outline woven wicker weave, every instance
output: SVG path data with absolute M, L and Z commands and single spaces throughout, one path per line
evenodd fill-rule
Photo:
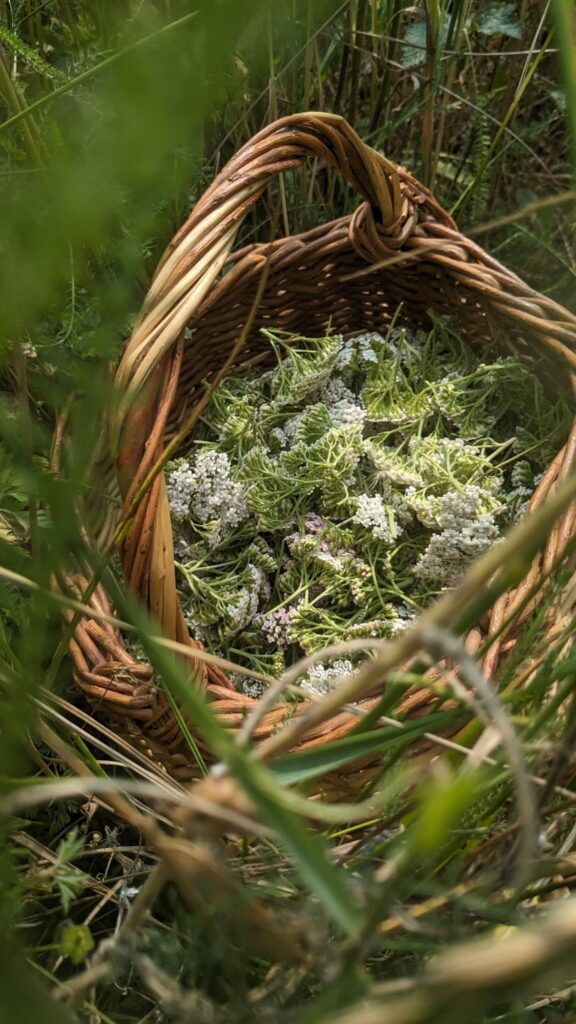
M 267 343 L 259 330 L 265 326 L 314 337 L 331 329 L 343 334 L 385 329 L 400 304 L 403 322 L 415 328 L 428 325 L 427 310 L 456 319 L 463 336 L 478 349 L 489 345 L 516 352 L 554 382 L 558 369 L 563 381 L 571 381 L 575 367 L 576 316 L 529 287 L 461 233 L 432 195 L 412 176 L 363 143 L 344 120 L 334 115 L 310 113 L 284 118 L 266 128 L 236 154 L 205 193 L 164 254 L 116 373 L 117 410 L 110 425 L 110 444 L 125 510 L 129 508 L 167 441 L 184 428 L 209 379 L 219 372 L 243 339 L 229 372 L 236 372 L 267 359 Z M 114 720 L 123 731 L 139 735 L 178 774 L 193 772 L 192 760 L 175 717 L 150 668 L 133 661 L 113 627 L 85 617 L 77 628 L 71 646 L 76 681 L 99 712 Z M 354 213 L 300 234 L 230 252 L 243 219 L 275 176 L 297 167 L 312 157 L 339 170 L 362 197 Z M 164 478 L 158 474 L 140 501 L 121 549 L 126 582 L 149 610 L 165 636 L 193 647 L 176 594 L 171 525 Z M 487 629 L 475 629 L 467 643 L 476 649 L 487 632 L 495 632 L 541 573 L 547 570 L 572 532 L 575 515 L 572 508 L 557 525 L 544 552 L 520 587 L 497 602 Z M 222 672 L 197 662 L 196 673 L 221 719 L 233 729 L 240 725 L 252 700 L 235 692 Z M 531 498 L 533 508 L 573 466 L 576 458 L 575 429 Z M 344 711 L 307 736 L 303 745 L 319 743 L 344 734 L 356 720 Z M 509 630 L 492 647 L 485 668 L 492 677 L 516 639 Z M 288 709 L 283 705 L 267 715 L 257 730 L 256 739 L 269 735 L 284 720 Z M 430 697 L 423 690 L 408 697 L 405 710 L 423 714 Z M 98 613 L 111 613 L 110 601 L 100 586 L 90 600 Z M 81 596 L 87 581 L 78 576 L 71 584 L 75 596 Z M 115 523 L 107 511 L 108 536 Z

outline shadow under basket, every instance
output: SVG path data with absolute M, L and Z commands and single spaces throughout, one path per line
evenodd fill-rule
M 206 393 L 206 381 L 264 363 L 270 354 L 261 327 L 314 337 L 332 331 L 343 335 L 385 330 L 400 306 L 398 323 L 417 329 L 429 325 L 428 311 L 454 320 L 462 336 L 478 351 L 487 348 L 516 353 L 554 388 L 571 386 L 575 370 L 576 316 L 528 286 L 462 234 L 430 192 L 403 169 L 363 143 L 342 117 L 308 112 L 281 119 L 260 132 L 234 156 L 205 193 L 162 257 L 138 320 L 117 368 L 115 412 L 107 425 L 107 463 L 113 462 L 113 486 L 123 501 L 90 508 L 88 518 L 100 524 L 92 531 L 97 545 L 106 543 L 128 509 L 133 515 L 120 552 L 126 584 L 147 609 L 164 636 L 198 651 L 199 645 L 189 635 L 177 596 L 170 515 L 164 478 L 159 473 L 140 498 L 144 482 L 169 441 L 178 436 L 180 449 L 190 442 L 195 408 Z M 112 613 L 111 603 L 100 585 L 88 601 L 98 618 L 83 617 L 77 626 L 70 647 L 76 682 L 93 706 L 121 734 L 144 749 L 176 777 L 193 777 L 199 769 L 171 706 L 152 670 L 129 654 L 118 631 L 101 618 Z M 310 158 L 337 169 L 357 191 L 361 200 L 354 213 L 302 233 L 231 252 L 241 223 L 275 176 L 294 169 Z M 520 585 L 499 599 L 485 624 L 471 631 L 466 644 L 472 651 L 502 627 L 541 576 L 547 575 L 573 532 L 575 512 L 572 506 L 556 524 L 544 550 Z M 187 659 L 219 718 L 231 730 L 239 729 L 255 700 L 236 692 L 222 671 L 197 660 Z M 566 443 L 551 464 L 528 505 L 533 509 L 575 465 L 576 431 L 573 427 Z M 303 736 L 300 747 L 314 746 L 345 735 L 359 719 L 350 712 L 341 710 Z M 483 668 L 492 679 L 513 648 L 527 612 L 526 608 L 490 647 Z M 307 703 L 281 703 L 264 716 L 253 736 L 256 743 L 279 729 L 286 718 L 305 714 Z M 372 766 L 365 762 L 343 769 L 336 788 L 342 793 L 355 792 Z M 422 716 L 437 698 L 425 688 L 407 694 L 402 713 Z M 67 581 L 73 597 L 81 598 L 89 581 L 79 575 Z M 358 704 L 364 711 L 372 707 L 385 685 L 385 680 Z M 210 755 L 189 721 L 201 750 Z M 103 493 L 99 482 L 92 493 Z

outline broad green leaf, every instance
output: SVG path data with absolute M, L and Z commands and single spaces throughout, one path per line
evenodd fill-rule
M 401 63 L 404 68 L 410 68 L 421 64 L 427 59 L 426 46 L 426 24 L 423 18 L 409 25 L 404 35 L 404 43 L 401 52 Z M 447 35 L 447 25 L 443 24 L 440 28 L 439 37 L 436 45 L 440 48 L 445 44 Z
M 424 62 L 426 55 L 426 27 L 423 18 L 408 26 L 404 38 L 404 45 L 401 52 L 401 63 L 404 68 L 416 66 Z
M 476 22 L 476 30 L 481 34 L 489 36 L 502 35 L 517 39 L 522 39 L 522 26 L 518 19 L 517 9 L 515 3 L 507 3 L 496 2 L 487 4 L 481 12 Z

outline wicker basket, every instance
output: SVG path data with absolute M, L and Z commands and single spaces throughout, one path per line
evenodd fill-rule
M 314 337 L 330 329 L 343 334 L 385 329 L 400 304 L 404 324 L 426 328 L 429 310 L 456 319 L 463 336 L 478 349 L 488 345 L 514 351 L 553 381 L 571 381 L 575 367 L 576 316 L 532 289 L 461 233 L 433 196 L 406 171 L 363 143 L 342 117 L 309 112 L 284 118 L 264 129 L 232 159 L 208 189 L 165 252 L 116 372 L 117 408 L 108 430 L 117 484 L 127 510 L 168 441 L 183 431 L 197 402 L 205 393 L 205 382 L 227 366 L 232 373 L 267 360 L 267 343 L 259 330 L 265 326 Z M 76 681 L 97 711 L 152 750 L 176 775 L 194 775 L 194 762 L 165 694 L 154 683 L 152 670 L 129 656 L 115 627 L 86 617 L 77 626 L 71 646 Z M 354 213 L 301 234 L 231 252 L 241 222 L 275 176 L 297 167 L 312 157 L 339 170 L 362 197 Z M 148 609 L 165 636 L 197 648 L 188 633 L 176 591 L 171 524 L 164 478 L 158 474 L 139 502 L 121 551 L 126 583 Z M 575 514 L 572 508 L 557 525 L 544 552 L 518 590 L 509 593 L 494 606 L 488 627 L 473 631 L 467 643 L 476 648 L 487 633 L 495 633 L 540 574 L 546 572 L 572 532 Z M 235 692 L 223 672 L 196 661 L 195 671 L 219 716 L 233 730 L 240 726 L 253 700 Z M 576 453 L 575 429 L 530 500 L 533 508 L 574 465 Z M 342 711 L 304 738 L 304 745 L 317 744 L 344 734 L 357 719 Z M 493 644 L 484 668 L 493 677 L 515 642 L 519 621 Z M 257 728 L 256 740 L 272 734 L 295 706 L 281 705 L 268 714 Z M 408 696 L 404 711 L 423 714 L 432 696 L 422 689 Z M 90 599 L 98 613 L 112 612 L 106 593 L 99 586 Z M 80 575 L 71 582 L 76 597 L 80 597 L 87 583 Z M 105 526 L 108 537 L 116 522 L 108 501 Z M 363 707 L 374 704 L 374 693 Z

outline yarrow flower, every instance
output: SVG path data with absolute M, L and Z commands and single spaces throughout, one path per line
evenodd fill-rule
M 333 406 L 342 401 L 346 401 L 353 405 L 356 401 L 356 397 L 352 391 L 340 377 L 331 377 L 325 384 L 322 394 L 322 400 L 328 407 Z
M 257 613 L 258 609 L 258 594 L 244 587 L 240 592 L 235 602 L 230 603 L 226 606 L 226 610 L 230 626 L 233 632 L 238 632 L 245 626 L 250 623 Z
M 343 678 L 354 673 L 354 667 L 351 661 L 347 659 L 336 659 L 328 667 L 317 665 L 311 667 L 299 684 L 304 689 L 316 694 L 323 694 L 329 692 Z
M 335 363 L 337 367 L 342 368 L 348 367 L 356 360 L 360 365 L 378 362 L 378 357 L 377 348 L 385 343 L 385 339 L 377 332 L 369 332 L 364 334 L 354 337 L 342 343 L 336 357 Z
M 250 676 L 245 676 L 238 673 L 231 673 L 229 678 L 232 684 L 237 691 L 253 699 L 257 700 L 261 698 L 265 691 L 265 686 L 263 682 Z
M 333 424 L 338 427 L 345 426 L 356 426 L 362 429 L 366 418 L 366 409 L 361 405 L 356 402 L 351 402 L 347 399 L 342 399 L 334 404 L 330 409 L 330 416 Z
M 246 491 L 243 485 L 232 480 L 230 462 L 227 454 L 210 449 L 196 455 L 192 464 L 183 461 L 169 476 L 167 488 L 170 507 L 175 519 L 182 519 L 190 515 L 200 523 L 215 522 L 212 533 L 212 542 L 216 543 L 244 520 L 248 515 Z
M 181 562 L 185 560 L 189 553 L 189 541 L 182 535 L 176 535 L 174 538 L 174 554 L 177 560 Z
M 315 560 L 323 563 L 335 571 L 340 572 L 343 567 L 343 559 L 337 554 L 332 552 L 327 545 L 323 545 L 313 552 Z
M 482 502 L 486 496 L 478 486 L 469 485 L 462 492 L 450 491 L 437 501 L 440 507 L 439 522 L 441 532 L 433 535 L 425 551 L 416 564 L 415 571 L 416 575 L 450 587 L 458 583 L 471 561 L 486 552 L 499 537 L 499 530 L 492 512 L 479 512 Z
M 174 469 L 168 478 L 167 487 L 168 498 L 171 512 L 173 516 L 176 520 L 182 520 L 188 516 L 190 509 L 191 500 L 195 484 L 194 479 L 194 474 L 189 463 L 183 461 L 179 466 Z
M 297 608 L 297 604 L 290 607 L 283 607 L 269 613 L 262 618 L 261 629 L 268 643 L 274 647 L 282 650 L 288 647 L 293 641 L 293 621 Z
M 201 642 L 204 642 L 206 638 L 204 629 L 194 613 L 191 609 L 184 609 L 184 616 L 190 635 L 195 639 Z
M 243 486 L 232 481 L 230 475 L 230 463 L 228 454 L 210 450 L 197 454 L 195 461 L 195 481 L 192 499 L 192 511 L 201 523 L 218 517 L 224 526 L 233 527 L 239 524 L 247 515 L 246 494 Z
M 258 614 L 261 591 L 266 582 L 264 574 L 259 568 L 253 565 L 248 565 L 249 582 L 241 588 L 234 601 L 227 604 L 226 609 L 229 625 L 233 635 L 251 623 Z
M 276 427 L 271 430 L 271 435 L 278 444 L 281 449 L 285 449 L 289 446 L 290 440 L 287 434 L 281 427 Z
M 301 412 L 286 421 L 283 428 L 283 432 L 286 439 L 284 447 L 294 444 L 299 440 L 301 428 L 305 419 L 305 413 Z
M 305 516 L 304 524 L 308 532 L 313 533 L 317 533 L 323 530 L 326 525 L 325 519 L 315 513 L 310 513 Z
M 381 495 L 374 495 L 362 494 L 356 498 L 356 511 L 351 520 L 355 523 L 370 528 L 371 532 L 374 537 L 391 545 L 403 531 L 396 519 L 393 506 L 386 503 Z

